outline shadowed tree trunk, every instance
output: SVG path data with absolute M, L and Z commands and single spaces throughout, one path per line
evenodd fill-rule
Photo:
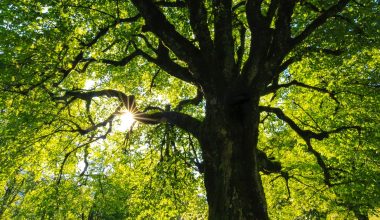
M 268 219 L 266 203 L 265 197 L 259 172 L 258 156 L 257 151 L 259 115 L 258 103 L 258 99 L 254 100 L 253 99 L 238 103 L 227 103 L 211 105 L 207 108 L 206 119 L 203 126 L 200 140 L 203 152 L 205 172 L 205 183 L 209 206 L 209 219 Z

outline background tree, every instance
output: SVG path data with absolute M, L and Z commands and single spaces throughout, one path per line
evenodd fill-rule
M 179 1 L 28 1 L 1 1 L 0 47 L 1 85 L 1 182 L 5 190 L 2 195 L 0 214 L 8 216 L 78 218 L 189 218 L 204 217 L 204 195 L 200 182 L 203 176 L 207 199 L 209 219 L 269 219 L 268 214 L 276 219 L 321 217 L 329 215 L 345 215 L 365 219 L 379 207 L 379 118 L 376 113 L 379 108 L 379 42 L 378 2 L 372 0 L 352 1 L 348 0 L 322 1 L 315 0 Z M 126 110 L 133 112 L 138 125 L 124 131 L 122 118 Z

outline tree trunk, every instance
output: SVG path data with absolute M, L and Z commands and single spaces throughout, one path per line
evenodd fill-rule
M 238 219 L 263 220 L 268 219 L 267 208 L 264 192 L 259 172 L 259 167 L 257 155 L 258 131 L 258 127 L 260 116 L 258 105 L 259 97 L 255 98 L 250 97 L 250 100 L 238 100 L 238 102 L 223 101 L 220 104 L 216 98 L 209 101 L 210 105 L 207 105 L 206 116 L 202 130 L 202 135 L 200 142 L 202 147 L 205 172 L 205 184 L 209 208 L 209 219 L 213 220 L 232 219 Z

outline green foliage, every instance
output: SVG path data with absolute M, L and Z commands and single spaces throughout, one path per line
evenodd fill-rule
M 130 1 L 84 0 L 57 1 L 1 0 L 0 6 L 0 219 L 81 219 L 203 219 L 207 217 L 207 204 L 202 175 L 196 165 L 202 162 L 199 144 L 189 134 L 166 123 L 153 126 L 138 124 L 130 131 L 120 131 L 115 120 L 111 132 L 106 126 L 82 135 L 75 131 L 78 127 L 88 128 L 105 120 L 120 103 L 116 98 L 97 97 L 88 109 L 85 100 L 56 100 L 52 97 L 63 96 L 67 90 L 91 90 L 112 89 L 135 95 L 139 109 L 152 107 L 173 108 L 182 100 L 194 97 L 197 91 L 196 87 L 170 75 L 140 55 L 126 64 L 113 64 L 139 49 L 153 58 L 160 43 L 152 33 L 143 31 L 145 23 L 140 17 L 132 22 L 119 22 L 124 18 L 131 18 L 139 14 Z M 298 60 L 280 74 L 279 83 L 286 84 L 295 80 L 311 87 L 288 86 L 261 98 L 262 105 L 279 107 L 302 128 L 316 132 L 331 131 L 343 126 L 360 126 L 360 129 L 349 129 L 331 134 L 328 139 L 312 141 L 313 148 L 321 154 L 332 176 L 332 187 L 326 187 L 323 172 L 304 140 L 285 123 L 273 114 L 262 113 L 259 148 L 282 163 L 282 173 L 262 174 L 271 218 L 276 219 L 322 219 L 332 217 L 336 219 L 354 218 L 354 212 L 375 214 L 380 206 L 380 115 L 380 78 L 379 4 L 370 0 L 363 0 L 356 4 L 353 0 L 337 19 L 331 19 L 287 56 Z M 194 42 L 187 9 L 168 8 L 162 10 L 179 33 Z M 292 17 L 291 36 L 297 36 L 319 13 L 302 4 L 298 4 Z M 205 113 L 203 101 L 199 106 L 186 106 L 182 112 L 202 120 Z M 327 8 L 337 1 L 310 0 L 316 7 Z M 245 15 L 239 7 L 233 16 L 248 27 Z M 210 0 L 205 2 L 209 14 L 209 28 L 213 27 L 213 17 Z M 239 31 L 237 27 L 234 33 L 236 51 L 240 44 Z M 174 52 L 168 54 L 181 67 L 187 67 L 184 62 L 175 58 Z M 243 58 L 247 59 L 249 52 L 247 40 Z M 264 1 L 263 14 L 268 9 L 270 1 Z M 107 33 L 97 39 L 97 34 L 106 29 Z M 341 51 L 340 56 L 333 56 L 330 51 Z

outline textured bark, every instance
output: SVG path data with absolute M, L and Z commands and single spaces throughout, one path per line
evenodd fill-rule
M 226 102 L 221 104 L 213 98 L 208 106 L 200 141 L 201 143 L 205 165 L 205 183 L 209 206 L 209 219 L 258 219 L 263 220 L 268 219 L 266 201 L 260 176 L 257 150 L 259 117 L 258 98 L 254 99 L 245 100 L 235 103 Z

